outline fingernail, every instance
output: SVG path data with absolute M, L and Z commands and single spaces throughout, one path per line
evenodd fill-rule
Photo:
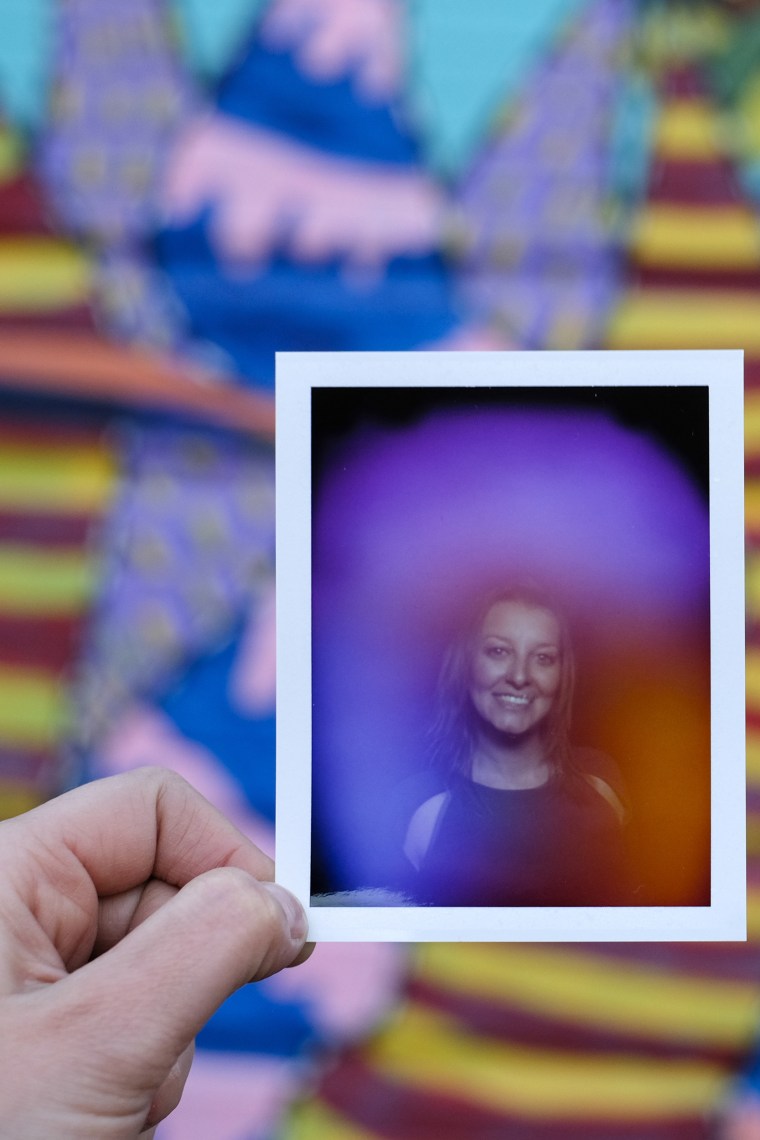
M 298 900 L 286 889 L 275 883 L 266 882 L 261 885 L 274 897 L 282 908 L 285 914 L 290 934 L 294 941 L 304 942 L 308 931 L 308 921 L 303 908 Z

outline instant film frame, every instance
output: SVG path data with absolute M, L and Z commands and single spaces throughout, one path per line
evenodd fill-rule
M 375 353 L 283 353 L 277 358 L 277 878 L 307 905 L 312 940 L 738 940 L 746 938 L 744 726 L 743 451 L 743 354 L 738 351 Z M 579 667 L 580 733 L 616 759 L 642 833 L 632 848 L 635 906 L 425 906 L 396 893 L 395 867 L 385 883 L 383 859 L 395 860 L 404 832 L 390 814 L 396 787 L 424 768 L 426 701 L 432 693 L 446 610 L 474 580 L 484 582 L 502 558 L 523 570 L 542 562 L 579 601 L 586 637 Z

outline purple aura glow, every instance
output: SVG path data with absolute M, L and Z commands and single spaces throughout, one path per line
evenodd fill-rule
M 442 647 L 457 620 L 480 594 L 518 579 L 537 578 L 556 595 L 573 620 L 601 644 L 650 639 L 653 654 L 696 628 L 707 629 L 709 609 L 709 532 L 707 506 L 693 481 L 658 442 L 621 426 L 604 412 L 502 409 L 485 412 L 438 412 L 412 428 L 360 431 L 351 440 L 325 476 L 315 507 L 313 586 L 315 742 L 315 797 L 331 859 L 351 869 L 340 882 L 357 887 L 379 882 L 393 824 L 386 809 L 394 785 L 419 765 L 427 702 Z

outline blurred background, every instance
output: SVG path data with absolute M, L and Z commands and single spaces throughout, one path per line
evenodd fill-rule
M 747 676 L 750 942 L 743 944 L 320 946 L 308 966 L 238 993 L 205 1028 L 183 1104 L 160 1129 L 161 1140 L 440 1140 L 684 1140 L 760 1138 L 754 1044 L 760 1025 L 760 112 L 760 6 L 752 2 L 613 0 L 112 0 L 29 0 L 0 9 L 0 814 L 9 817 L 80 781 L 150 761 L 179 770 L 263 846 L 271 848 L 274 799 L 274 350 L 744 348 L 746 355 Z

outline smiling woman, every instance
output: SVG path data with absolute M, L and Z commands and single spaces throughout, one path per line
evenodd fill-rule
M 628 905 L 637 901 L 625 871 L 623 832 L 626 814 L 614 764 L 602 754 L 570 745 L 569 734 L 575 667 L 567 622 L 555 604 L 533 586 L 519 586 L 481 600 L 471 620 L 446 649 L 438 682 L 436 718 L 431 735 L 431 757 L 442 788 L 417 807 L 409 823 L 403 850 L 413 871 L 409 889 L 421 905 L 540 906 Z

